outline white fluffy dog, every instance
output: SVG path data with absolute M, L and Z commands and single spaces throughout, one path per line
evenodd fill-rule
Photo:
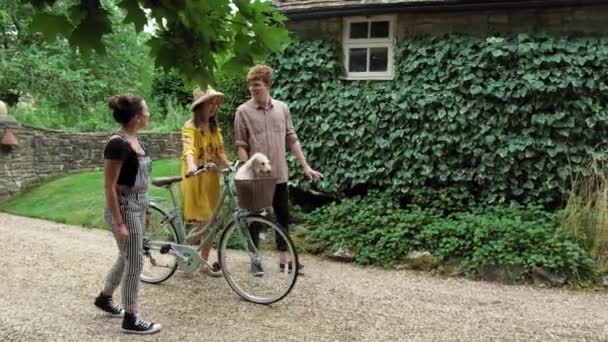
M 250 157 L 248 161 L 239 168 L 235 176 L 235 180 L 250 180 L 261 177 L 266 176 L 270 176 L 271 172 L 271 167 L 269 159 L 265 155 L 261 153 L 255 153 Z

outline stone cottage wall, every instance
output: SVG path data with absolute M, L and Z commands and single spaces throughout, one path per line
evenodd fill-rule
M 504 9 L 437 12 L 408 12 L 398 14 L 397 27 L 397 39 L 424 34 L 435 34 L 456 33 L 478 35 L 486 35 L 496 33 L 502 33 L 543 32 L 561 34 L 604 34 L 608 33 L 608 5 L 590 5 L 586 6 L 521 9 Z M 295 33 L 300 39 L 327 39 L 342 40 L 342 18 L 324 18 L 320 20 L 290 20 L 287 24 L 289 30 Z

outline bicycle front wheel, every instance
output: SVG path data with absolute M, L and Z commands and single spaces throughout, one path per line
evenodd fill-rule
M 177 259 L 174 255 L 167 253 L 162 254 L 156 242 L 173 243 L 180 243 L 176 229 L 173 223 L 165 212 L 154 204 L 150 204 L 146 212 L 144 228 L 144 244 L 143 248 L 144 260 L 144 266 L 140 278 L 144 283 L 157 284 L 163 282 L 172 276 L 178 267 Z M 155 244 L 150 244 L 150 242 L 155 242 Z
M 257 215 L 250 215 L 243 218 L 238 222 L 234 222 L 223 232 L 218 250 L 221 267 L 225 278 L 232 289 L 240 296 L 249 301 L 260 304 L 269 304 L 279 301 L 289 294 L 296 282 L 298 274 L 297 270 L 298 258 L 295 248 L 290 238 L 280 226 L 272 221 Z

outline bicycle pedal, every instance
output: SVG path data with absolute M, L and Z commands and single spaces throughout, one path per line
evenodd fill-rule
M 166 244 L 161 246 L 160 251 L 161 254 L 166 254 L 170 252 L 173 248 L 172 248 L 171 244 Z

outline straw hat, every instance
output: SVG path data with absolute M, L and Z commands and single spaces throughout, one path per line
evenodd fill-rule
M 196 87 L 193 91 L 193 97 L 194 99 L 191 108 L 193 110 L 199 105 L 208 100 L 217 97 L 221 98 L 220 99 L 220 103 L 222 103 L 223 102 L 224 94 L 215 90 L 209 86 L 205 92 L 204 92 L 198 87 Z

